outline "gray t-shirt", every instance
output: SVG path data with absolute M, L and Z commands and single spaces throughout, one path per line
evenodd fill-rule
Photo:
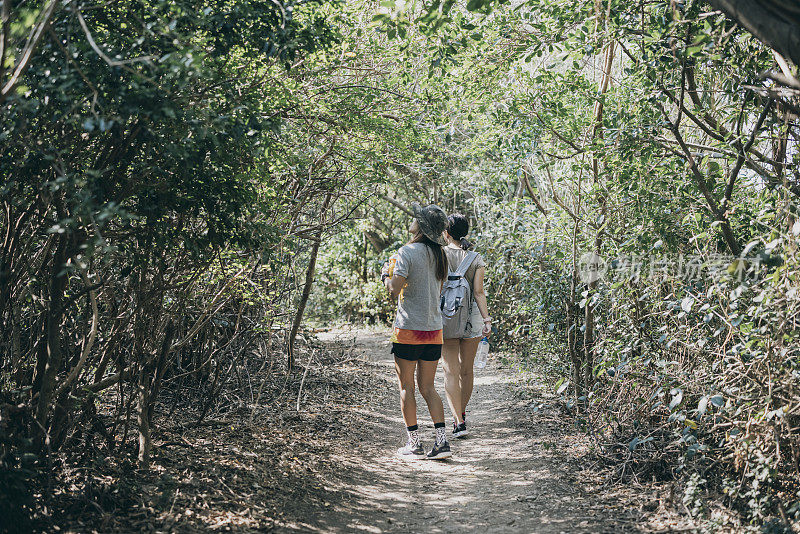
M 406 277 L 407 284 L 398 298 L 397 313 L 394 326 L 401 329 L 431 331 L 442 329 L 442 320 L 439 304 L 442 281 L 436 279 L 436 264 L 433 251 L 426 245 L 422 243 L 414 243 L 403 246 L 397 253 L 398 257 L 392 274 Z

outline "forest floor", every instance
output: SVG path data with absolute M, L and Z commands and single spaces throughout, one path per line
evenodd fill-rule
M 125 465 L 97 465 L 73 474 L 69 486 L 57 491 L 55 507 L 61 509 L 48 529 L 72 532 L 195 532 L 218 531 L 251 532 L 489 532 L 562 533 L 674 532 L 693 531 L 674 489 L 666 483 L 609 484 L 593 465 L 588 439 L 573 424 L 552 393 L 552 386 L 528 380 L 521 386 L 518 373 L 494 358 L 476 375 L 474 395 L 468 410 L 469 437 L 451 441 L 454 454 L 448 461 L 404 461 L 396 457 L 396 449 L 406 441 L 387 333 L 367 330 L 322 331 L 300 362 L 310 370 L 285 382 L 280 394 L 268 399 L 269 408 L 250 423 L 247 404 L 194 427 L 177 416 L 162 424 L 154 444 L 153 467 L 147 472 L 135 472 Z M 424 403 L 418 396 L 418 415 L 424 443 L 430 446 L 434 432 Z M 442 370 L 437 376 L 437 390 L 443 395 Z M 228 399 L 234 409 L 238 399 Z
M 285 523 L 280 530 L 298 530 L 388 532 L 488 532 L 565 533 L 672 532 L 693 530 L 682 515 L 677 514 L 675 498 L 669 486 L 614 487 L 606 485 L 600 475 L 588 468 L 589 448 L 585 435 L 574 429 L 545 384 L 527 383 L 521 390 L 516 373 L 493 358 L 485 369 L 476 372 L 474 392 L 467 415 L 469 434 L 466 438 L 450 440 L 455 455 L 447 461 L 404 461 L 394 456 L 395 450 L 406 441 L 387 333 L 334 331 L 318 336 L 327 342 L 351 338 L 364 361 L 372 363 L 365 370 L 374 373 L 378 387 L 369 393 L 370 403 L 361 410 L 362 420 L 346 427 L 350 438 L 336 447 L 335 458 L 342 472 L 329 484 L 334 496 L 329 511 L 316 511 L 303 521 Z M 430 447 L 434 432 L 424 401 L 418 397 L 418 418 L 424 439 Z M 437 390 L 445 400 L 441 367 L 437 377 Z

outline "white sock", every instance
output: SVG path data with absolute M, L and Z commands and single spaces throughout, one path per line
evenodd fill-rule
M 418 428 L 415 424 L 412 431 L 407 428 L 408 439 L 410 443 L 414 446 L 419 445 L 420 441 L 418 433 Z
M 439 445 L 444 443 L 447 441 L 447 437 L 446 430 L 444 426 L 440 427 L 435 428 L 436 434 L 436 444 Z

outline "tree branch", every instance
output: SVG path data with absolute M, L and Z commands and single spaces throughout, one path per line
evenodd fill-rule
M 521 178 L 524 186 L 526 190 L 531 197 L 536 206 L 543 215 L 548 216 L 548 211 L 541 203 L 534 191 L 532 187 L 528 178 L 528 174 L 527 166 L 523 165 L 521 169 Z
M 385 195 L 381 195 L 380 198 L 391 204 L 402 211 L 408 215 L 412 217 L 414 216 L 413 212 L 400 202 Z
M 747 142 L 743 147 L 734 165 L 731 169 L 729 173 L 728 181 L 722 202 L 723 209 L 727 208 L 727 206 L 732 196 L 734 184 L 741 168 L 746 159 L 747 151 L 751 148 L 760 129 L 773 103 L 773 99 L 769 98 L 755 125 Z
M 792 3 L 772 0 L 710 0 L 711 5 L 721 10 L 730 18 L 738 22 L 758 39 L 784 56 L 788 57 L 796 64 L 800 64 L 800 10 L 796 5 L 789 7 Z
M 702 194 L 706 201 L 710 210 L 717 221 L 721 222 L 721 227 L 725 241 L 732 253 L 736 256 L 740 255 L 741 249 L 734 236 L 725 212 L 721 208 L 706 184 L 705 177 L 700 171 L 676 124 L 672 122 L 663 106 L 660 102 L 656 101 L 656 104 L 661 111 L 671 130 L 682 150 L 683 154 L 673 151 L 677 155 L 686 159 L 698 189 Z
M 34 53 L 46 30 L 49 26 L 52 18 L 60 3 L 59 0 L 51 0 L 42 11 L 41 20 L 32 28 L 31 33 L 21 54 L 18 62 L 10 79 L 4 84 L 0 90 L 0 105 L 4 102 L 16 87 L 22 75 L 27 71 Z M 3 40 L 7 39 L 7 34 L 5 30 L 5 26 L 6 20 L 3 20 L 4 27 Z M 5 9 L 9 0 L 3 0 L 3 8 Z M 5 53 L 5 44 L 3 49 Z

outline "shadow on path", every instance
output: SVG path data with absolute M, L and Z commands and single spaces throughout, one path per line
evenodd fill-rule
M 277 532 L 501 532 L 573 533 L 590 532 L 650 532 L 635 526 L 639 513 L 598 497 L 594 489 L 582 487 L 578 482 L 578 467 L 565 451 L 563 440 L 569 429 L 552 409 L 533 414 L 522 409 L 526 403 L 515 398 L 508 387 L 512 375 L 492 359 L 486 369 L 476 373 L 475 389 L 468 413 L 469 437 L 450 442 L 455 455 L 448 461 L 405 461 L 395 457 L 395 451 L 405 440 L 404 426 L 400 414 L 390 347 L 385 335 L 366 332 L 334 332 L 320 335 L 323 342 L 355 338 L 365 365 L 365 372 L 377 373 L 383 388 L 365 394 L 371 403 L 352 408 L 357 415 L 343 430 L 342 439 L 331 445 L 336 474 L 325 482 L 330 498 L 323 509 L 309 510 L 305 517 L 276 526 Z M 423 440 L 429 447 L 433 439 L 433 429 L 424 403 L 418 394 L 418 414 Z M 437 377 L 437 389 L 444 399 L 441 367 Z

